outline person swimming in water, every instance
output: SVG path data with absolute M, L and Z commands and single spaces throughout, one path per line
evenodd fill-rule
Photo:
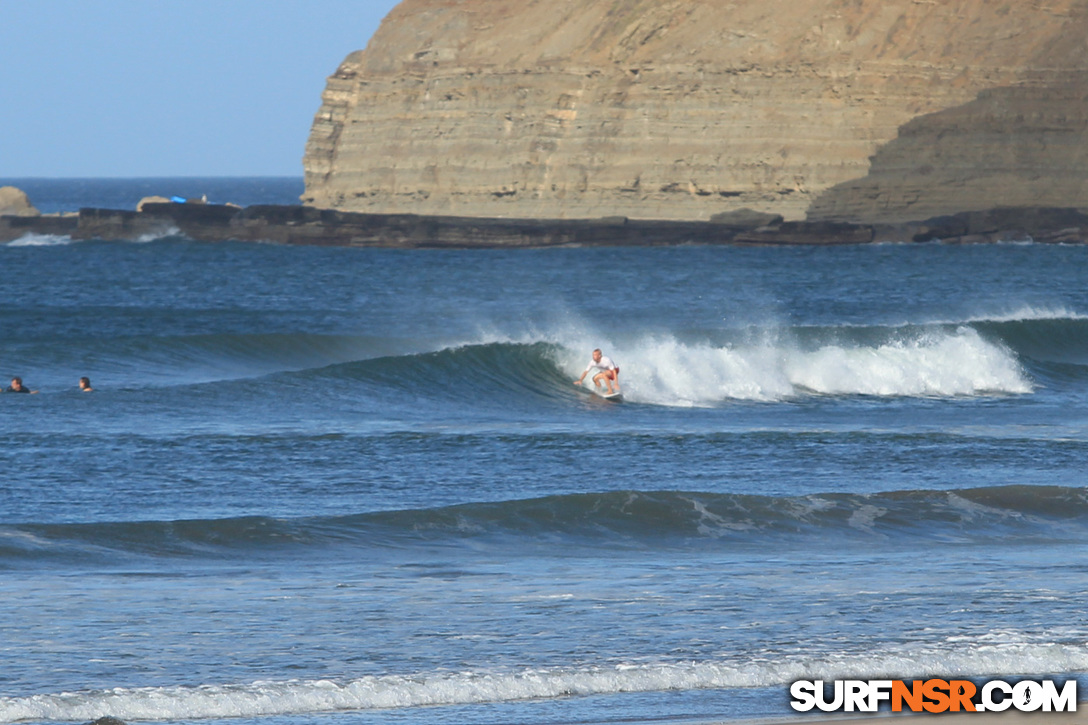
M 89 377 L 84 376 L 79 378 L 79 389 L 83 392 L 93 392 L 94 390 L 91 386 L 90 382 Z
M 11 385 L 3 392 L 10 393 L 37 393 L 40 391 L 27 389 L 23 384 L 22 378 L 17 376 L 12 378 Z

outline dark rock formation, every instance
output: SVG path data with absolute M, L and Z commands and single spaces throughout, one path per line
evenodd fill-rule
M 137 240 L 177 234 L 200 242 L 257 241 L 285 244 L 401 248 L 517 248 L 574 246 L 653 246 L 687 244 L 720 245 L 837 245 L 876 242 L 916 242 L 941 241 L 959 243 L 1033 240 L 1037 242 L 1084 243 L 1088 238 L 1088 214 L 1078 209 L 1006 208 L 942 216 L 923 221 L 889 225 L 852 224 L 837 222 L 788 222 L 758 214 L 730 216 L 713 221 L 643 220 L 614 217 L 586 220 L 506 219 L 400 214 L 366 214 L 297 206 L 253 206 L 244 208 L 222 205 L 147 203 L 142 210 L 81 209 L 77 217 L 0 217 L 0 242 L 11 241 L 27 234 L 62 234 L 78 239 Z
M 715 214 L 710 217 L 710 222 L 744 228 L 752 228 L 777 225 L 785 221 L 780 214 L 770 214 L 744 208 L 734 211 Z
M 31 234 L 71 236 L 77 232 L 79 221 L 78 216 L 74 215 L 57 216 L 53 215 L 33 216 L 16 216 L 6 215 L 0 217 L 0 242 L 9 242 Z
M 807 218 L 868 223 L 894 223 L 968 210 L 986 210 L 996 207 L 1065 207 L 1088 206 L 1088 74 L 1043 88 L 1029 86 L 986 90 L 970 103 L 940 112 L 918 117 L 901 128 L 898 137 L 876 151 L 868 176 L 832 187 L 814 200 Z
M 874 241 L 913 241 L 917 242 L 940 241 L 946 243 L 973 243 L 1031 241 L 1046 243 L 1083 243 L 1088 236 L 1088 211 L 1068 208 L 1029 208 L 1017 207 L 968 212 L 936 217 L 920 222 L 905 223 L 900 225 L 883 225 L 875 228 Z
M 871 242 L 874 237 L 873 227 L 866 225 L 856 225 L 826 222 L 785 222 L 776 226 L 761 228 L 737 234 L 733 241 L 738 244 L 753 245 L 818 245 L 863 244 Z

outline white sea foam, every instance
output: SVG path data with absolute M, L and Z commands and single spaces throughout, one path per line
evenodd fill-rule
M 5 246 L 16 247 L 62 246 L 75 243 L 71 236 L 65 235 L 28 233 L 10 242 Z M 138 243 L 148 243 L 172 237 L 182 236 L 180 230 L 175 225 L 155 230 L 139 236 L 132 241 Z
M 148 243 L 171 237 L 183 236 L 177 226 L 171 226 L 155 230 L 144 234 L 137 237 L 133 242 L 140 243 Z
M 575 669 L 527 670 L 515 673 L 472 672 L 365 677 L 346 681 L 320 680 L 257 681 L 249 684 L 184 687 L 127 688 L 0 698 L 0 724 L 28 721 L 89 721 L 108 715 L 125 720 L 159 721 L 285 715 L 356 710 L 411 708 L 421 706 L 477 704 L 590 695 L 717 688 L 784 687 L 793 680 L 874 677 L 908 678 L 945 672 L 1000 676 L 1082 672 L 1088 669 L 1088 647 L 1031 641 L 1029 637 L 1007 637 L 1000 643 L 958 641 L 920 652 L 913 648 L 870 655 L 760 658 L 743 663 L 699 662 L 660 664 L 625 664 Z
M 789 340 L 774 339 L 732 346 L 683 343 L 671 337 L 655 337 L 608 348 L 621 367 L 621 381 L 626 398 L 640 402 L 676 406 L 710 406 L 728 400 L 776 401 L 814 394 L 937 397 L 1030 393 L 1034 389 L 1014 354 L 1002 345 L 985 339 L 974 329 L 963 326 L 954 331 L 937 331 L 878 344 L 833 343 L 805 348 Z M 585 363 L 572 354 L 562 363 L 577 376 Z
M 67 235 L 44 234 L 28 233 L 6 244 L 10 247 L 54 246 L 71 244 L 73 241 L 71 237 Z
M 1079 312 L 1067 306 L 1058 304 L 1020 304 L 1018 305 L 994 305 L 988 310 L 965 311 L 952 317 L 944 317 L 928 316 L 916 318 L 900 318 L 892 320 L 885 320 L 880 323 L 890 329 L 918 327 L 968 325 L 978 323 L 996 323 L 1059 320 L 1088 320 L 1088 313 Z M 871 323 L 861 322 L 839 321 L 838 326 L 845 329 L 873 327 Z
M 1024 305 L 969 316 L 964 322 L 1009 322 L 1047 320 L 1083 320 L 1088 319 L 1088 314 L 1077 312 L 1063 305 Z
M 890 396 L 947 396 L 995 393 L 1029 393 L 1032 389 L 1014 355 L 1006 348 L 985 340 L 973 328 L 961 327 L 954 333 L 931 333 L 919 339 L 893 342 L 874 347 L 852 347 L 829 345 L 812 352 L 797 352 L 788 356 L 786 366 L 791 381 L 794 385 L 825 394 L 860 394 Z

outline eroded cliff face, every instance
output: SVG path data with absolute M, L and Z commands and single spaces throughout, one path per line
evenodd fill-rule
M 1064 84 L 1054 83 L 1039 87 L 1004 87 L 984 91 L 972 102 L 916 118 L 901 127 L 897 137 L 879 148 L 873 158 L 867 176 L 841 183 L 817 196 L 809 210 L 809 219 L 894 223 L 924 219 L 961 211 L 973 211 L 1004 207 L 1045 207 L 1088 208 L 1088 84 L 1080 77 Z
M 404 0 L 386 19 L 366 49 L 350 54 L 328 82 L 305 152 L 306 204 L 345 210 L 479 216 L 576 218 L 621 215 L 635 218 L 700 219 L 743 207 L 798 218 L 865 220 L 914 208 L 944 213 L 972 208 L 1000 185 L 1013 206 L 1020 180 L 1045 174 L 1047 162 L 1034 153 L 1042 113 L 1050 137 L 1048 157 L 1072 158 L 1061 149 L 1085 149 L 1083 80 L 1088 69 L 1088 0 L 790 0 Z M 1083 190 L 1088 172 L 1068 162 L 1063 183 L 1031 185 L 1023 203 L 1050 202 L 1049 194 L 1065 189 L 1059 207 Z M 962 154 L 958 142 L 922 158 L 906 139 L 920 141 L 952 123 L 972 150 Z M 1011 144 L 1017 148 L 987 185 L 972 187 L 972 161 Z M 958 172 L 947 175 L 941 164 L 954 157 Z M 981 118 L 988 127 L 982 134 L 972 131 Z M 965 193 L 949 199 L 950 187 Z

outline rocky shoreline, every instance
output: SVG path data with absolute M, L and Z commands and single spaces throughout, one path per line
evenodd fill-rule
M 1031 241 L 1038 243 L 1082 244 L 1088 242 L 1088 212 L 1065 208 L 1002 208 L 943 216 L 917 222 L 883 225 L 795 221 L 751 213 L 726 214 L 709 221 L 645 220 L 611 217 L 585 220 L 485 218 L 344 212 L 304 206 L 259 205 L 246 207 L 187 203 L 149 203 L 139 211 L 87 208 L 70 215 L 0 216 L 0 244 L 31 235 L 59 235 L 76 239 L 140 240 L 175 234 L 203 242 L 240 241 L 303 245 L 398 248 L 531 248 L 597 246 L 739 245 L 779 246 L 922 242 L 936 241 L 957 244 Z

